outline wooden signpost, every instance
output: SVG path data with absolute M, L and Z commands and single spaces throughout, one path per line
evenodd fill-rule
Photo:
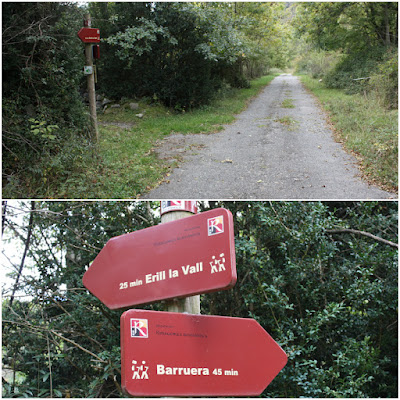
M 160 202 L 161 223 L 172 222 L 192 215 L 197 213 L 197 201 L 171 200 L 164 200 Z M 200 295 L 191 296 L 182 298 L 174 298 L 168 301 L 164 311 L 177 312 L 186 312 L 192 314 L 200 314 L 201 310 Z
M 97 117 L 96 103 L 95 84 L 95 77 L 93 61 L 93 43 L 100 43 L 100 33 L 99 29 L 94 28 L 90 28 L 91 22 L 90 15 L 86 15 L 84 22 L 84 27 L 78 31 L 78 36 L 81 41 L 85 44 L 85 65 L 84 70 L 87 77 L 87 86 L 89 98 L 89 109 L 92 132 L 97 143 L 99 134 L 98 130 Z
M 130 396 L 254 396 L 261 394 L 287 362 L 286 354 L 264 329 L 254 319 L 198 315 L 197 311 L 190 313 L 184 308 L 185 313 L 129 310 L 121 315 L 121 381 L 123 390 Z M 186 201 L 165 201 L 162 208 L 163 224 L 114 238 L 108 241 L 83 277 L 83 284 L 109 308 L 114 309 L 167 299 L 179 298 L 212 291 L 231 288 L 236 282 L 236 266 L 232 215 L 228 210 L 220 208 L 177 220 L 172 214 L 178 212 L 180 217 L 198 212 L 196 206 Z

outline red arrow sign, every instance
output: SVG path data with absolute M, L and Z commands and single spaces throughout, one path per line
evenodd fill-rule
M 130 396 L 253 396 L 261 394 L 287 362 L 286 354 L 264 329 L 254 319 L 248 319 L 136 310 L 128 310 L 121 317 L 121 359 L 122 387 Z
M 96 28 L 92 28 L 84 27 L 85 28 L 81 28 L 78 32 L 78 37 L 80 38 L 82 42 L 87 43 L 99 43 L 100 41 L 100 30 Z
M 178 297 L 183 297 L 232 287 L 236 282 L 236 269 L 232 214 L 227 210 L 220 208 L 175 221 L 112 238 L 101 251 L 83 277 L 83 284 L 109 308 L 114 309 Z

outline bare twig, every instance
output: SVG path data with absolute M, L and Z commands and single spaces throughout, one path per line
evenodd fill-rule
M 53 380 L 52 373 L 52 365 L 50 351 L 49 335 L 47 333 L 46 337 L 48 354 L 49 372 L 50 391 L 50 396 L 52 399 L 53 395 L 53 385 L 52 378 Z
M 2 142 L 2 146 L 6 148 L 5 149 L 11 153 L 12 155 L 18 159 L 19 158 L 17 154 L 10 149 L 3 143 Z
M 87 334 L 84 329 L 68 311 L 58 302 L 53 298 L 51 300 L 66 314 L 73 319 L 76 324 L 80 327 L 82 331 L 82 335 L 91 341 L 92 341 L 95 343 L 104 350 L 105 350 L 104 346 L 99 342 L 92 337 Z
M 3 320 L 4 323 L 8 323 L 25 326 L 37 331 L 42 331 L 54 334 L 56 336 L 78 348 L 83 351 L 89 354 L 93 357 L 98 361 L 102 363 L 106 363 L 108 362 L 104 360 L 99 357 L 95 354 L 80 345 L 72 340 L 65 337 L 54 330 L 43 327 L 33 325 L 26 322 L 21 322 L 9 320 Z
M 395 243 L 372 234 L 368 232 L 352 229 L 342 228 L 340 229 L 327 229 L 326 232 L 331 234 L 335 234 L 348 233 L 364 236 L 368 237 L 374 240 L 390 246 L 395 248 L 399 248 L 398 243 Z
M 261 289 L 269 307 L 271 311 L 271 313 L 279 331 L 281 331 L 281 328 L 278 321 L 276 317 L 273 309 L 271 305 L 268 297 L 262 285 L 262 283 L 258 277 L 257 278 L 258 282 Z
M 291 234 L 291 230 L 287 227 L 285 225 L 282 221 L 277 212 L 273 206 L 273 204 L 270 200 L 269 203 L 271 207 L 277 218 L 281 224 L 286 230 L 288 232 Z

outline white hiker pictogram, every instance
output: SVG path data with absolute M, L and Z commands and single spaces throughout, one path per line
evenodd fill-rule
M 145 379 L 149 379 L 148 372 L 149 367 L 145 365 L 147 363 L 144 361 L 142 361 L 142 365 L 138 366 L 136 360 L 132 360 L 132 368 L 133 374 L 132 379 L 136 379 L 140 380 Z
M 219 257 L 221 258 L 217 259 L 216 260 L 216 256 L 212 256 L 212 260 L 210 263 L 211 268 L 211 272 L 212 274 L 218 272 L 227 270 L 225 268 L 225 261 L 224 253 L 221 253 Z

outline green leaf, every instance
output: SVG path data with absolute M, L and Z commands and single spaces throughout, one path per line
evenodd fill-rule
M 42 379 L 44 383 L 45 382 L 48 380 L 48 379 L 50 375 L 50 372 L 47 372 L 43 377 Z

